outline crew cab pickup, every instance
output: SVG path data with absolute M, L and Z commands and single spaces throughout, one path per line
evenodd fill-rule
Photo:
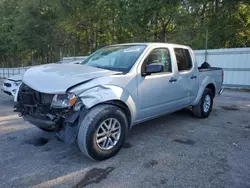
M 128 129 L 141 122 L 167 114 L 181 109 L 187 107 L 192 107 L 193 115 L 200 118 L 204 118 L 208 117 L 212 109 L 214 97 L 222 92 L 223 74 L 223 69 L 212 67 L 203 69 L 198 67 L 194 53 L 190 47 L 175 44 L 157 43 L 135 43 L 131 44 L 123 44 L 107 46 L 98 50 L 87 58 L 80 64 L 53 64 L 37 66 L 28 70 L 23 77 L 23 82 L 19 89 L 16 99 L 17 103 L 15 109 L 27 121 L 45 131 L 54 131 L 64 142 L 73 143 L 76 139 L 81 151 L 90 158 L 97 160 L 104 160 L 116 154 L 121 148 L 125 140 Z

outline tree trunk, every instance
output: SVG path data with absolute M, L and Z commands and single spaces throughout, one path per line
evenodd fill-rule
M 202 10 L 201 15 L 201 17 L 200 15 L 201 19 L 201 27 L 203 27 L 205 18 L 205 13 L 207 5 L 206 1 L 205 3 L 204 1 Z
M 219 0 L 215 0 L 215 12 L 217 15 L 218 12 Z
M 89 42 L 90 48 L 90 53 L 92 53 L 94 48 L 94 27 L 92 23 L 91 22 L 90 29 L 90 38 Z
M 36 58 L 37 60 L 36 55 L 35 52 L 34 54 L 32 50 L 32 55 L 31 64 L 32 66 L 36 65 Z

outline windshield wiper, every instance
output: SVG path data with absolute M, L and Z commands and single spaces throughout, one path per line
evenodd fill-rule
M 107 70 L 120 72 L 120 74 L 126 74 L 126 72 L 121 70 L 118 68 L 108 67 L 104 67 L 96 65 L 92 65 L 90 66 L 94 67 Z
M 93 65 L 93 67 L 99 68 L 102 69 L 106 69 L 104 67 Z

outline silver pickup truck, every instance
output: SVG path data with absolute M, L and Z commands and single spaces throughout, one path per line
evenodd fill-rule
M 35 67 L 28 70 L 23 77 L 23 83 L 20 87 L 15 99 L 17 102 L 15 109 L 27 121 L 45 131 L 55 131 L 60 138 L 65 142 L 72 143 L 77 140 L 80 150 L 89 157 L 96 160 L 104 160 L 116 154 L 121 148 L 125 140 L 128 129 L 141 122 L 167 114 L 181 109 L 187 107 L 192 107 L 193 115 L 200 118 L 204 118 L 208 117 L 212 109 L 214 97 L 222 92 L 223 72 L 221 68 L 198 68 L 194 53 L 191 48 L 182 45 L 159 43 L 135 43 L 108 46 L 96 51 L 80 64 L 52 64 Z

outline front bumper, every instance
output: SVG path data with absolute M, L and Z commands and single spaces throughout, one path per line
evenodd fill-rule
M 19 116 L 33 125 L 41 129 L 44 129 L 52 131 L 60 131 L 64 129 L 67 125 L 71 126 L 75 126 L 78 122 L 78 118 L 80 117 L 80 111 L 64 110 L 56 112 L 52 111 L 46 114 L 42 112 L 38 113 L 35 108 L 31 108 L 27 109 L 20 107 L 19 108 L 20 104 L 18 102 L 15 107 L 15 112 L 19 112 Z M 29 110 L 28 112 L 26 111 Z
M 58 130 L 59 126 L 56 123 L 56 122 L 49 120 L 38 119 L 27 115 L 28 116 L 23 116 L 24 120 L 25 120 L 32 124 L 41 129 L 44 129 L 54 131 Z
M 80 117 L 80 113 L 82 117 L 85 113 L 85 109 L 84 105 L 77 111 L 72 107 L 59 109 L 51 108 L 51 103 L 55 94 L 49 94 L 41 93 L 30 88 L 24 84 L 20 86 L 17 98 L 17 102 L 14 111 L 19 112 L 19 115 L 32 124 L 41 129 L 52 131 L 56 131 L 61 140 L 68 143 L 72 143 L 76 139 L 78 130 L 78 124 Z
M 39 107 L 26 106 L 22 104 L 18 103 L 16 103 L 14 112 L 19 112 L 19 116 L 24 118 L 23 119 L 25 120 L 39 128 L 54 131 L 58 131 L 64 129 L 66 125 L 71 125 L 75 124 L 80 116 L 81 112 L 85 113 L 84 109 L 83 107 L 81 111 L 74 111 L 71 109 L 62 109 L 54 110 L 56 109 L 51 109 L 46 112 Z

